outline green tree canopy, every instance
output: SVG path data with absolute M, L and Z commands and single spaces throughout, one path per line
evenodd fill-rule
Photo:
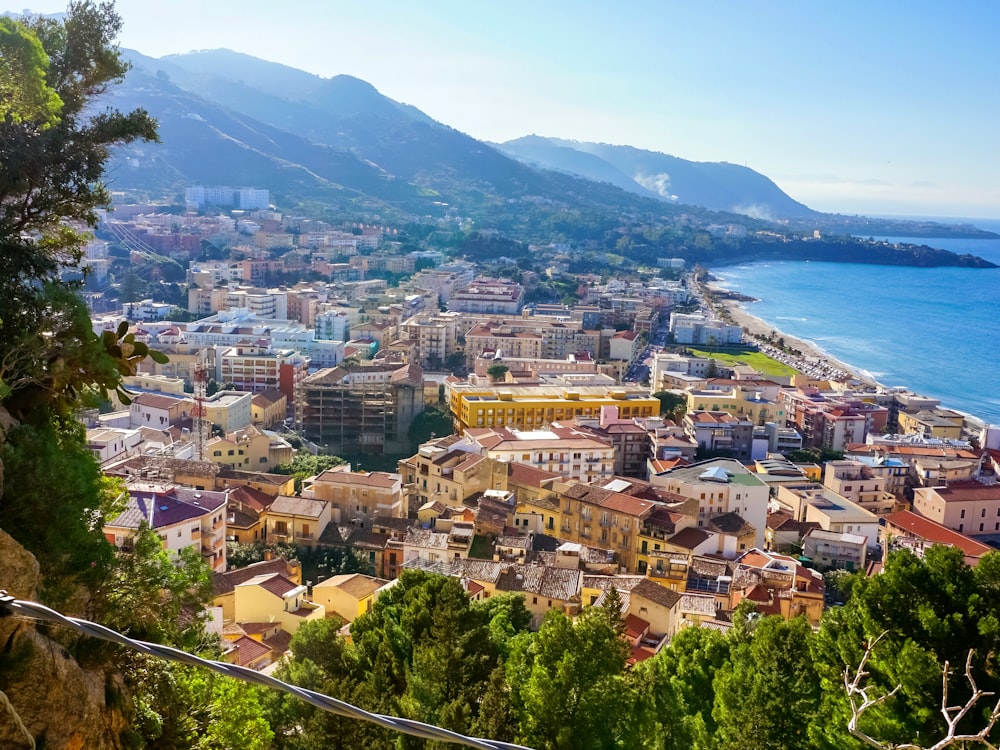
M 138 140 L 156 140 L 155 122 L 142 109 L 127 113 L 99 107 L 98 99 L 108 86 L 121 80 L 128 68 L 113 42 L 122 24 L 111 3 L 98 4 L 85 0 L 71 3 L 63 19 L 36 17 L 5 19 L 0 29 L 0 76 L 4 103 L 0 116 L 0 339 L 5 350 L 0 358 L 0 377 L 6 386 L 3 405 L 22 419 L 36 408 L 73 394 L 90 383 L 114 387 L 112 355 L 103 341 L 78 325 L 82 300 L 62 293 L 67 286 L 57 276 L 62 266 L 78 264 L 87 235 L 86 226 L 96 223 L 96 209 L 109 203 L 109 195 L 100 178 L 112 148 Z M 73 345 L 85 355 L 69 360 L 64 349 Z M 79 339 L 75 346 L 66 339 Z
M 618 635 L 620 614 L 601 607 L 587 607 L 575 622 L 558 610 L 548 611 L 538 634 L 518 641 L 508 664 L 508 677 L 513 695 L 513 702 L 521 724 L 520 742 L 542 750 L 633 747 L 638 743 L 632 713 L 635 697 L 625 677 L 625 666 L 629 651 L 627 643 Z
M 62 103 L 58 95 L 46 79 L 49 66 L 49 59 L 37 36 L 22 23 L 9 17 L 0 17 L 0 119 L 15 124 L 29 122 L 38 128 L 49 128 L 57 119 Z
M 942 665 L 947 660 L 953 667 L 964 665 L 970 648 L 974 649 L 972 668 L 982 689 L 998 691 L 997 655 L 1000 651 L 1000 593 L 995 572 L 1000 566 L 1000 553 L 990 553 L 979 562 L 983 570 L 969 568 L 958 548 L 932 546 L 922 559 L 907 551 L 891 552 L 881 575 L 870 577 L 855 575 L 846 604 L 826 613 L 814 645 L 814 662 L 823 687 L 822 720 L 814 723 L 810 733 L 815 747 L 857 747 L 857 741 L 830 742 L 829 738 L 840 736 L 850 714 L 843 686 L 844 669 L 856 669 L 868 644 L 879 641 L 866 667 L 870 674 L 868 683 L 875 694 L 887 693 L 899 684 L 897 696 L 865 714 L 863 729 L 872 736 L 893 744 L 945 736 L 940 710 Z M 952 705 L 961 705 L 969 697 L 969 686 L 957 680 L 948 699 Z M 961 727 L 981 727 L 982 713 L 974 710 Z
M 686 394 L 663 390 L 652 394 L 655 398 L 659 399 L 661 404 L 660 413 L 676 421 L 683 417 L 687 410 L 688 401 Z

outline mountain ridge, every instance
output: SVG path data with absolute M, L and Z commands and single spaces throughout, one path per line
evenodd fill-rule
M 165 193 L 181 201 L 183 187 L 194 183 L 266 186 L 285 209 L 304 206 L 327 217 L 342 215 L 407 222 L 463 216 L 479 226 L 494 226 L 529 242 L 557 238 L 604 243 L 617 226 L 675 227 L 667 233 L 677 247 L 692 239 L 691 226 L 740 224 L 752 232 L 767 227 L 782 232 L 841 234 L 873 230 L 869 219 L 818 213 L 788 197 L 767 177 L 745 167 L 726 163 L 696 162 L 632 147 L 531 136 L 513 141 L 542 150 L 535 162 L 552 161 L 551 152 L 558 152 L 563 163 L 537 166 L 504 152 L 512 145 L 485 143 L 433 119 L 414 106 L 393 101 L 368 82 L 345 74 L 326 78 L 241 53 L 218 49 L 154 59 L 131 50 L 122 50 L 134 68 L 110 96 L 121 108 L 146 107 L 161 122 L 162 144 L 134 146 L 115 158 L 112 179 L 117 187 Z M 966 227 L 950 228 L 943 235 L 992 236 Z M 767 220 L 783 215 L 792 215 L 777 228 Z M 941 230 L 921 225 L 922 237 Z

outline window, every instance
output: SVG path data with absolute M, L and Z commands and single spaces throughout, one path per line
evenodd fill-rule
M 228 450 L 228 456 L 234 456 L 234 451 L 235 450 L 232 449 Z
M 222 453 L 222 451 L 220 450 L 215 450 L 213 453 L 213 455 L 217 457 L 221 457 Z
M 268 460 L 267 457 L 262 457 L 259 459 L 259 463 L 264 464 L 266 464 Z
M 984 518 L 985 518 L 986 514 L 986 510 L 984 507 L 981 512 L 981 517 Z
M 538 600 L 537 596 L 534 596 L 532 599 L 532 603 L 535 604 L 537 604 Z
M 965 518 L 966 511 L 963 508 L 960 513 L 960 518 Z

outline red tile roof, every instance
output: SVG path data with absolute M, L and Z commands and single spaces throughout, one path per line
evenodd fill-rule
M 237 664 L 244 667 L 249 666 L 254 662 L 271 653 L 271 648 L 247 636 L 242 636 L 236 640 L 231 642 L 231 647 L 235 653 L 233 661 Z
M 629 639 L 639 638 L 648 632 L 651 624 L 647 621 L 634 615 L 630 614 L 625 618 L 625 633 Z
M 892 526 L 910 535 L 915 536 L 930 542 L 956 547 L 962 550 L 967 557 L 978 558 L 990 552 L 992 548 L 909 510 L 902 510 L 889 514 L 886 518 L 887 527 Z

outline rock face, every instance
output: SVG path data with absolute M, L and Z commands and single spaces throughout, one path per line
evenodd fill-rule
M 35 623 L 13 617 L 2 617 L 0 621 L 0 687 L 39 747 L 49 750 L 116 750 L 122 746 L 118 738 L 127 724 L 120 710 L 107 704 L 108 695 L 122 695 L 120 680 L 100 669 L 83 668 L 62 645 L 39 630 Z M 35 600 L 41 576 L 37 559 L 0 528 L 0 586 L 17 599 Z M 0 748 L 28 748 L 24 734 L 4 708 L 0 705 Z M 5 411 L 0 408 L 0 443 L 11 424 Z M 2 466 L 0 466 L 0 493 L 2 493 Z

